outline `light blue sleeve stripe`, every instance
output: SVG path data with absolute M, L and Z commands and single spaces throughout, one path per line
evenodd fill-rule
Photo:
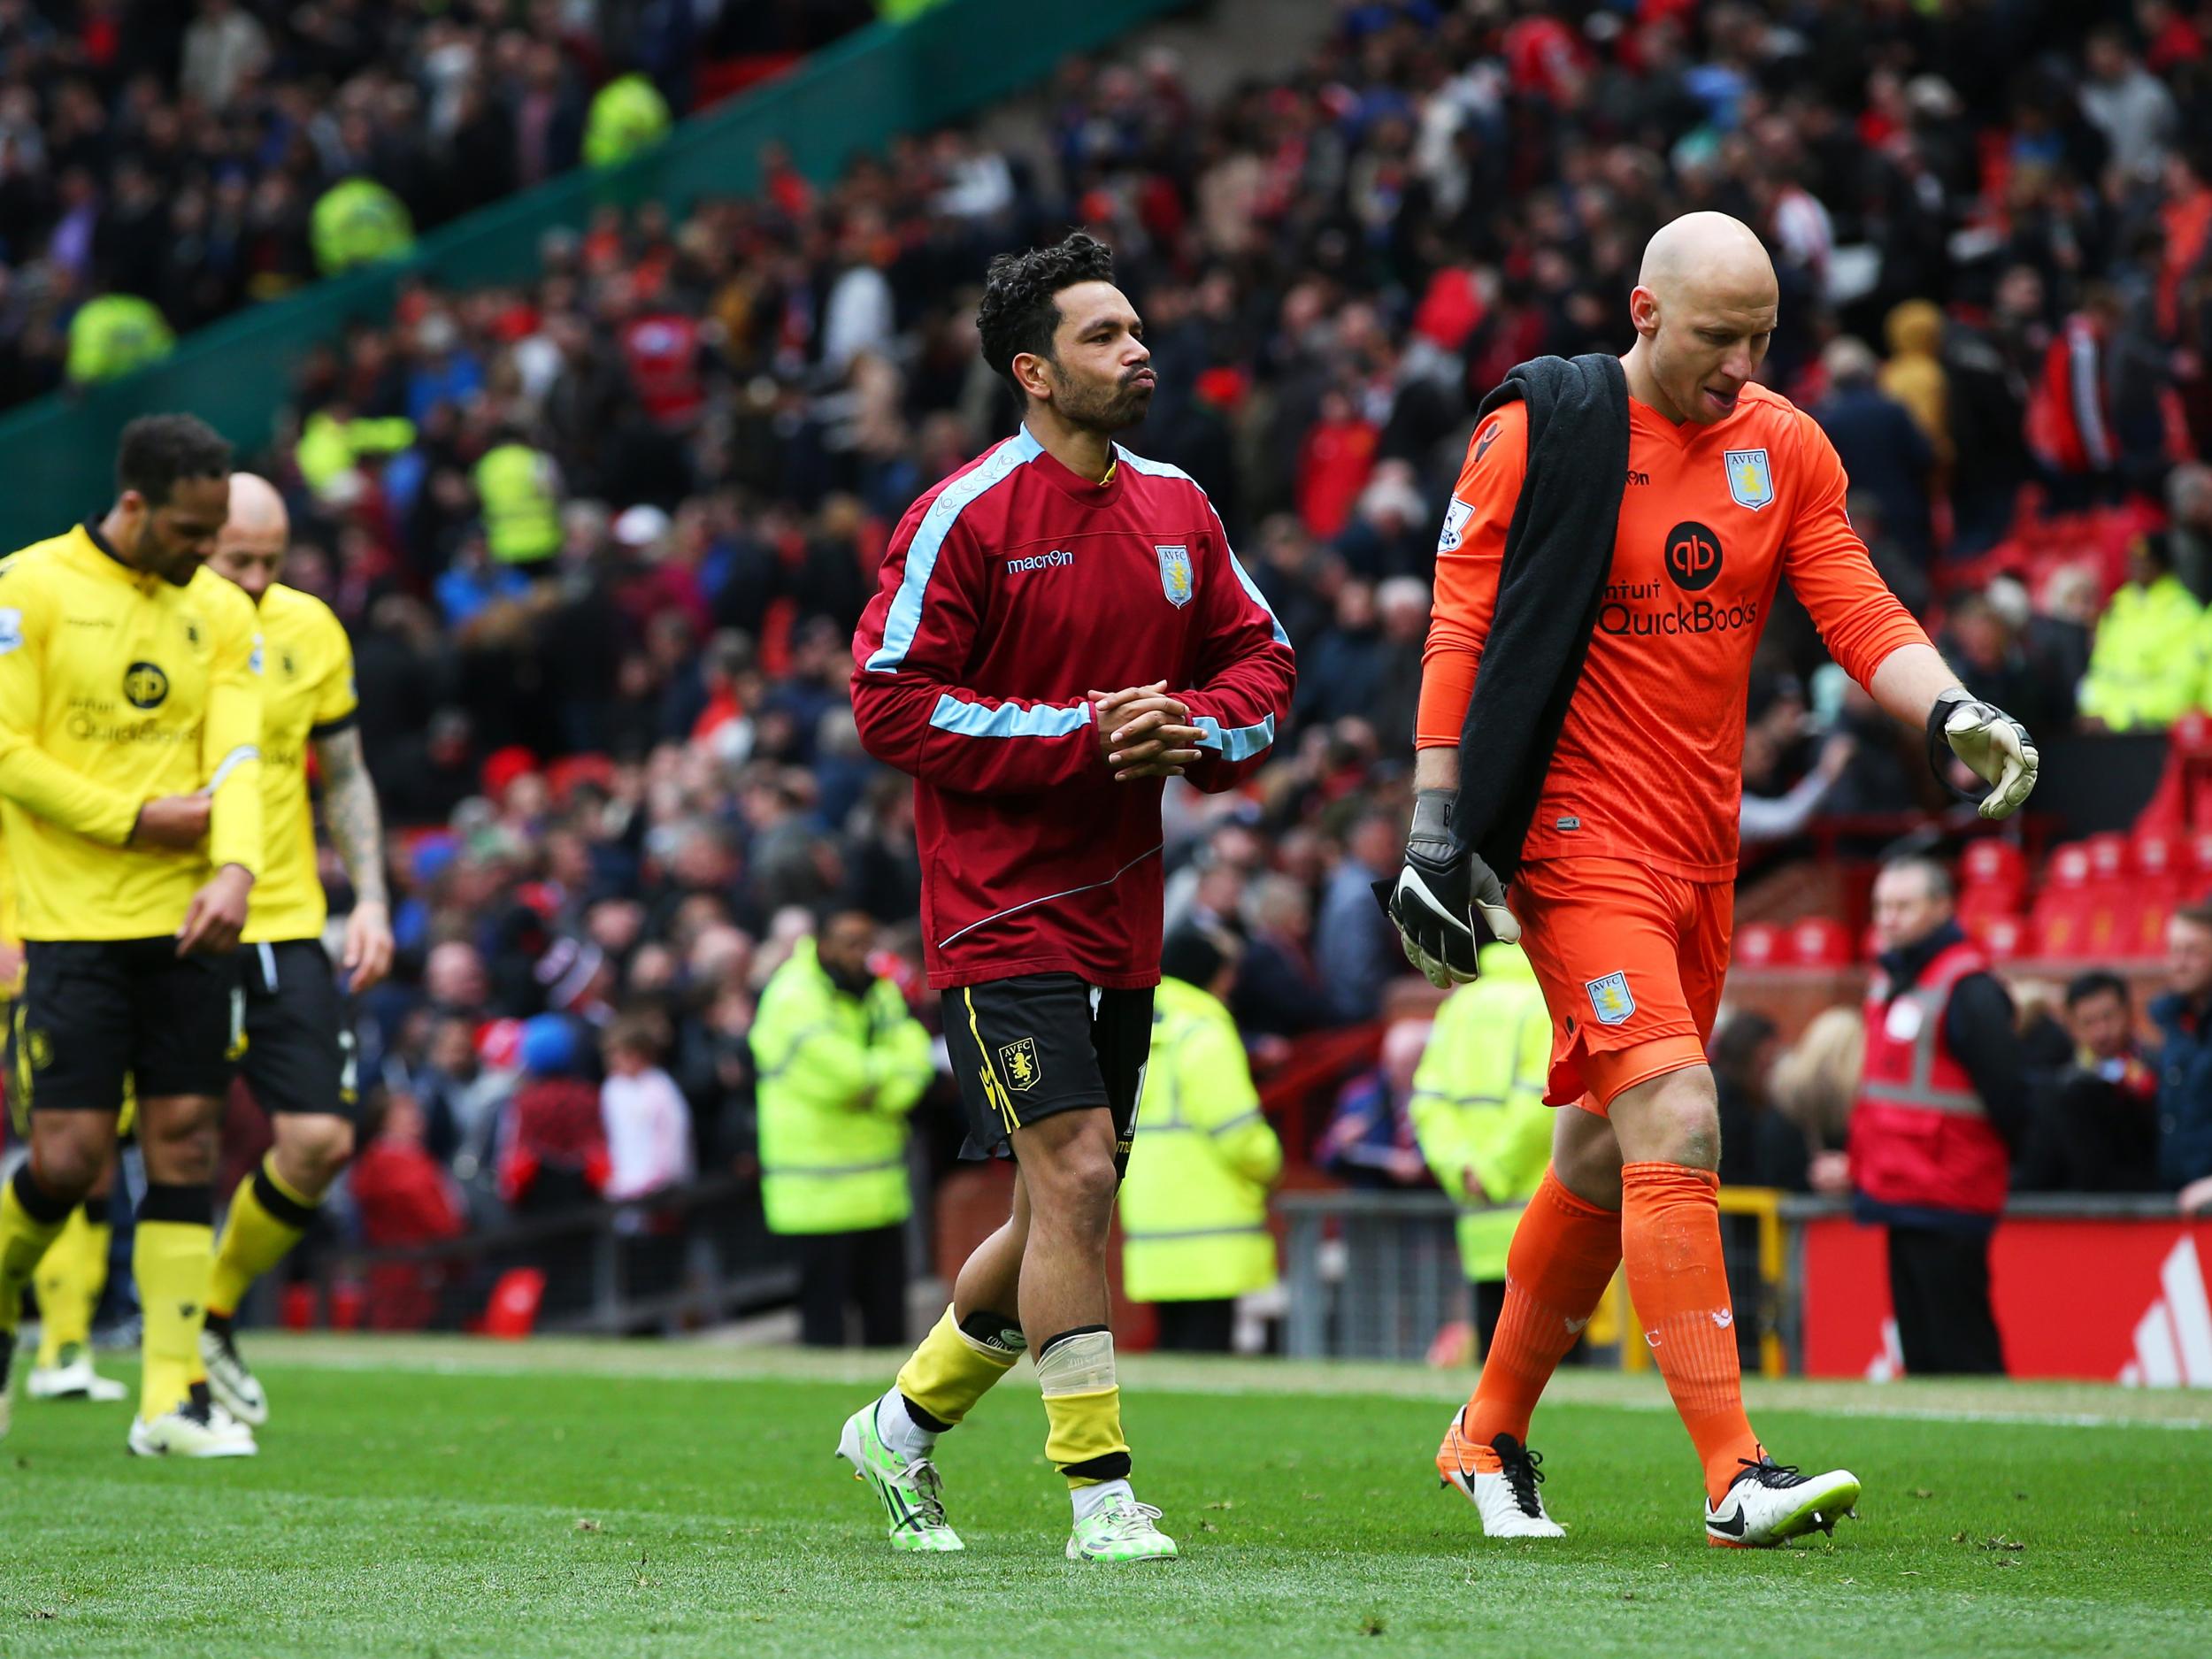
M 1078 708 L 1038 707 L 1025 709 L 1008 703 L 992 709 L 963 701 L 949 693 L 941 694 L 928 722 L 933 727 L 964 736 L 995 738 L 1023 736 L 1047 737 L 1065 735 L 1091 724 L 1092 708 L 1087 703 Z
M 1184 470 L 1172 465 L 1138 457 L 1118 444 L 1115 448 L 1121 459 L 1137 472 L 1149 476 L 1181 478 L 1197 488 L 1221 537 L 1221 544 L 1234 576 L 1248 597 L 1268 616 L 1275 641 L 1286 647 L 1291 645 L 1286 634 L 1261 590 L 1253 582 L 1234 553 L 1218 514 L 1203 490 Z
M 1263 752 L 1273 743 L 1276 727 L 1275 718 L 1271 714 L 1256 726 L 1225 728 L 1212 717 L 1196 717 L 1193 722 L 1202 732 L 1199 748 L 1218 749 L 1223 759 L 1235 763 Z
M 870 672 L 896 672 L 910 649 L 919 623 L 924 598 L 944 538 L 968 505 L 1041 452 L 1041 447 L 1025 426 L 1016 436 L 1002 442 L 982 464 L 946 487 L 926 514 L 909 547 L 901 581 L 887 614 L 881 644 L 864 664 Z

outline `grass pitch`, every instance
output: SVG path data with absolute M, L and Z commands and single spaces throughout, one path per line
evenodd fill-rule
M 1150 1655 L 1663 1654 L 2200 1655 L 2212 1649 L 2212 1399 L 2071 1387 L 1754 1384 L 1754 1418 L 1782 1459 L 1854 1467 L 1867 1483 L 1859 1521 L 1780 1553 L 1714 1551 L 1703 1545 L 1695 1462 L 1654 1379 L 1567 1375 L 1535 1421 L 1550 1507 L 1572 1530 L 1564 1543 L 1486 1544 L 1464 1501 L 1437 1487 L 1428 1459 L 1464 1379 L 1401 1368 L 1129 1361 L 1124 1371 L 1138 1487 L 1185 1549 L 1180 1563 L 1118 1569 L 1064 1563 L 1064 1491 L 1041 1456 L 1043 1413 L 1023 1367 L 941 1448 L 952 1517 L 970 1546 L 963 1556 L 894 1556 L 882 1540 L 879 1508 L 830 1455 L 841 1418 L 891 1374 L 887 1357 L 769 1355 L 694 1346 L 262 1338 L 251 1342 L 275 1411 L 258 1459 L 217 1464 L 147 1464 L 123 1455 L 127 1408 L 17 1402 L 14 1432 L 0 1449 L 0 1655 L 958 1655 L 968 1652 Z

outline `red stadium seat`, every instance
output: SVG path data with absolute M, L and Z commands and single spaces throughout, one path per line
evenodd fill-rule
M 2021 848 L 2014 842 L 1993 836 L 1985 836 L 1973 841 L 1966 849 L 1959 866 L 1963 887 L 2009 887 L 2016 891 L 2024 888 L 2028 873 L 2027 860 Z
M 2091 858 L 2084 843 L 2068 843 L 2053 851 L 2047 865 L 2045 880 L 2035 902 L 2032 920 L 2039 956 L 2072 960 L 2085 954 L 2090 929 L 2091 894 Z
M 1970 843 L 1961 861 L 1958 911 L 1962 922 L 1970 925 L 1993 918 L 2016 916 L 2021 911 L 2026 893 L 2028 872 L 2026 857 L 2017 844 L 1987 836 Z
M 546 1274 L 536 1268 L 517 1268 L 503 1273 L 496 1282 L 488 1305 L 483 1323 L 484 1334 L 498 1339 L 518 1341 L 531 1335 L 545 1290 Z
M 1969 931 L 1993 960 L 2001 963 L 2016 960 L 2028 954 L 2032 935 L 2026 918 L 2014 915 L 1993 915 L 1981 918 L 1968 924 Z
M 1856 958 L 1849 932 L 1840 921 L 1828 917 L 1808 917 L 1793 923 L 1788 929 L 1786 940 L 1786 959 L 1793 965 L 1814 967 L 1839 967 L 1850 965 Z
M 1734 944 L 1734 959 L 1739 965 L 1758 968 L 1774 966 L 1781 960 L 1784 939 L 1783 929 L 1775 924 L 1760 922 L 1748 924 L 1736 931 Z

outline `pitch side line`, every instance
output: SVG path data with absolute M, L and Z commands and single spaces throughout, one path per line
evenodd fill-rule
M 271 1368 L 487 1376 L 567 1375 L 645 1379 L 805 1383 L 875 1387 L 896 1367 L 900 1355 L 859 1351 L 828 1354 L 681 1341 L 649 1347 L 551 1338 L 512 1346 L 474 1339 L 289 1337 L 270 1333 L 257 1335 L 263 1363 Z M 1915 1385 L 1750 1379 L 1745 1389 L 1754 1410 L 1935 1423 L 2085 1428 L 2212 1429 L 2212 1401 L 2192 1391 L 2122 1390 L 2100 1385 L 2018 1383 L 1977 1386 L 1957 1403 L 1901 1394 Z M 1229 1396 L 1289 1394 L 1335 1398 L 1363 1396 L 1446 1404 L 1457 1398 L 1471 1374 L 1385 1363 L 1325 1364 L 1256 1359 L 1209 1361 L 1131 1356 L 1122 1362 L 1125 1385 L 1151 1392 Z M 1556 1379 L 1546 1400 L 1562 1405 L 1663 1412 L 1673 1408 L 1656 1379 L 1568 1371 Z M 2131 1410 L 2069 1409 L 2124 1402 Z

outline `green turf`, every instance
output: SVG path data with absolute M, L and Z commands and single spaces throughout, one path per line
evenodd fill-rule
M 330 1339 L 257 1344 L 277 1415 L 257 1460 L 204 1465 L 142 1463 L 122 1455 L 125 1409 L 22 1402 L 0 1460 L 0 1655 L 1120 1655 L 1526 1654 L 2046 1655 L 2204 1655 L 2212 1540 L 2212 1402 L 2087 1389 L 1758 1387 L 1755 1417 L 1779 1455 L 1814 1465 L 1847 1461 L 1867 1482 L 1860 1522 L 1783 1553 L 1717 1552 L 1703 1546 L 1695 1471 L 1680 1430 L 1648 1379 L 1568 1378 L 1536 1422 L 1552 1509 L 1572 1527 L 1564 1543 L 1484 1545 L 1466 1506 L 1427 1471 L 1456 1379 L 1409 1370 L 1130 1363 L 1127 1414 L 1141 1495 L 1164 1508 L 1182 1562 L 1120 1569 L 1065 1563 L 1066 1500 L 1041 1456 L 1042 1412 L 1025 1370 L 945 1444 L 942 1459 L 964 1556 L 893 1556 L 879 1537 L 880 1509 L 829 1455 L 841 1417 L 885 1378 L 883 1358 L 810 1360 L 688 1346 L 548 1344 L 516 1347 Z

